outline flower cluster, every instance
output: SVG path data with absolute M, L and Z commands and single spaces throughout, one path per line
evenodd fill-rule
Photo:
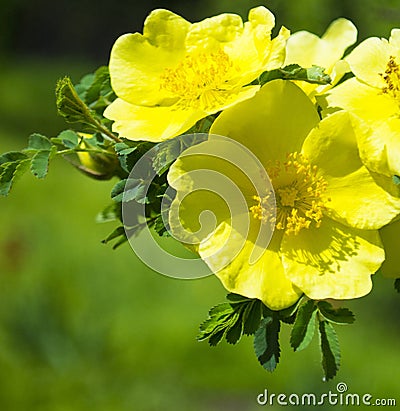
M 265 369 L 272 371 L 280 360 L 279 333 L 281 321 L 293 325 L 290 342 L 294 350 L 304 349 L 310 342 L 318 323 L 325 379 L 334 378 L 340 363 L 340 352 L 333 324 L 353 323 L 353 314 L 338 301 L 366 296 L 372 288 L 371 276 L 376 273 L 396 279 L 395 286 L 400 291 L 400 256 L 395 242 L 400 233 L 400 30 L 394 28 L 389 39 L 368 38 L 346 55 L 348 48 L 356 43 L 357 30 L 351 22 L 343 18 L 334 21 L 321 38 L 305 31 L 292 34 L 284 26 L 273 39 L 274 15 L 263 6 L 250 10 L 246 23 L 236 14 L 221 14 L 193 24 L 168 10 L 154 10 L 145 20 L 143 33 L 126 34 L 117 39 L 112 49 L 108 67 L 101 67 L 74 86 L 68 77 L 60 80 L 56 89 L 58 113 L 69 123 L 78 123 L 77 131 L 65 130 L 53 139 L 33 133 L 25 150 L 0 155 L 0 195 L 7 195 L 15 179 L 29 169 L 38 178 L 46 177 L 50 159 L 60 154 L 89 177 L 102 180 L 118 178 L 111 194 L 113 201 L 99 216 L 99 221 L 120 221 L 119 225 L 103 242 L 116 241 L 114 248 L 129 240 L 136 253 L 155 270 L 177 278 L 196 278 L 213 273 L 228 291 L 228 302 L 211 309 L 209 318 L 201 325 L 199 338 L 215 346 L 223 338 L 234 345 L 244 334 L 253 335 L 256 356 Z M 183 267 L 181 258 L 167 258 L 154 241 L 154 231 L 160 235 L 172 236 L 194 254 Z M 197 261 L 201 264 L 199 274 L 194 272 Z
M 312 299 L 350 299 L 366 295 L 371 289 L 371 275 L 378 271 L 384 262 L 383 273 L 397 276 L 391 253 L 385 257 L 384 243 L 392 238 L 400 208 L 396 177 L 400 172 L 399 152 L 400 148 L 400 30 L 394 30 L 389 41 L 374 38 L 364 41 L 343 59 L 346 49 L 355 43 L 358 31 L 347 19 L 336 19 L 321 38 L 304 31 L 290 35 L 283 27 L 276 38 L 270 39 L 275 18 L 265 7 L 250 10 L 248 21 L 243 23 L 238 15 L 224 14 L 193 24 L 166 10 L 154 10 L 145 21 L 143 33 L 128 34 L 119 38 L 112 49 L 110 64 L 111 84 L 118 98 L 106 109 L 104 115 L 114 121 L 112 129 L 122 137 L 133 140 L 162 141 L 186 132 L 207 116 L 214 115 L 210 133 L 229 137 L 249 149 L 261 162 L 271 179 L 277 211 L 273 217 L 268 209 L 268 197 L 260 197 L 250 186 L 242 186 L 251 222 L 249 230 L 229 238 L 242 239 L 243 247 L 226 265 L 219 262 L 226 259 L 229 247 L 219 251 L 220 245 L 235 228 L 228 208 L 220 212 L 215 229 L 197 238 L 194 248 L 230 292 L 261 300 L 270 309 L 279 310 L 293 305 L 303 294 Z M 178 193 L 180 213 L 176 214 L 186 230 L 194 232 L 198 222 L 198 210 L 210 208 L 210 198 L 200 190 L 181 202 L 185 192 L 193 191 L 196 177 L 180 178 L 196 168 L 215 169 L 235 179 L 229 167 L 205 156 L 195 161 L 191 157 L 178 159 L 170 168 L 168 182 Z M 322 85 L 301 81 L 273 80 L 262 85 L 257 81 L 262 73 L 292 64 L 323 67 L 333 81 Z M 275 230 L 270 242 L 257 262 L 250 262 L 249 256 L 257 241 L 257 234 L 261 224 L 273 224 Z M 351 72 L 356 76 L 340 83 L 346 72 Z M 170 221 L 172 227 L 178 222 Z

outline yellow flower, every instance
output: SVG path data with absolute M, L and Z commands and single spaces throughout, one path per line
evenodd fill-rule
M 392 29 L 390 40 L 375 38 L 368 38 L 352 51 L 346 59 L 355 77 L 348 80 L 331 90 L 326 98 L 330 107 L 336 107 L 344 109 L 355 115 L 360 122 L 359 144 L 362 157 L 366 165 L 372 170 L 390 177 L 394 174 L 400 174 L 400 77 L 400 29 Z
M 321 38 L 307 31 L 300 31 L 291 35 L 287 41 L 285 65 L 292 64 L 298 64 L 303 67 L 309 67 L 316 65 L 325 68 L 325 72 L 332 78 L 332 84 L 328 85 L 320 85 L 310 84 L 303 82 L 297 82 L 297 85 L 311 98 L 328 90 L 339 81 L 346 72 L 350 71 L 348 64 L 342 59 L 343 55 L 347 48 L 355 43 L 357 38 L 357 30 L 352 22 L 344 18 L 340 18 L 331 23 L 331 24 Z
M 197 242 L 197 252 L 229 291 L 261 300 L 272 309 L 280 309 L 290 306 L 304 293 L 312 299 L 343 299 L 356 298 L 367 294 L 371 288 L 371 274 L 375 273 L 384 260 L 384 253 L 377 230 L 396 216 L 400 210 L 399 204 L 377 185 L 360 158 L 352 124 L 346 112 L 338 112 L 319 122 L 318 114 L 308 97 L 294 83 L 277 80 L 266 84 L 253 98 L 224 111 L 215 121 L 210 133 L 226 136 L 241 144 L 255 154 L 270 177 L 275 194 L 276 213 L 271 212 L 271 194 L 268 190 L 265 196 L 256 195 L 253 183 L 235 166 L 208 154 L 206 142 L 193 147 L 199 154 L 181 157 L 171 166 L 168 177 L 169 184 L 178 192 L 170 208 L 170 224 L 172 232 L 180 225 L 189 233 L 196 233 L 186 242 Z M 213 181 L 196 170 L 212 170 L 226 175 L 237 184 L 246 200 L 246 211 L 239 216 L 231 215 L 229 208 L 234 209 L 235 204 L 226 205 L 213 190 L 207 193 L 204 189 L 205 181 Z M 262 226 L 274 224 L 275 229 L 268 247 L 262 247 L 258 234 Z M 239 228 L 232 222 L 239 217 L 249 219 L 249 226 L 245 229 Z M 214 213 L 213 224 L 207 229 L 205 210 L 211 208 Z M 251 257 L 254 250 L 262 248 L 261 257 L 254 261 Z M 253 167 L 251 173 L 256 176 L 260 172 Z M 215 143 L 215 150 L 225 151 Z
M 285 43 L 290 33 L 283 27 L 275 39 L 271 40 L 271 31 L 274 26 L 274 15 L 264 7 L 257 7 L 249 11 L 249 21 L 243 24 L 241 17 L 234 14 L 223 14 L 192 24 L 181 17 L 167 10 L 153 10 L 145 21 L 143 33 L 126 34 L 118 38 L 112 49 L 109 66 L 112 86 L 118 97 L 105 111 L 104 115 L 114 121 L 113 130 L 122 136 L 134 140 L 161 141 L 180 134 L 187 130 L 200 119 L 229 107 L 254 95 L 258 91 L 259 85 L 248 85 L 264 71 L 280 67 L 284 61 Z

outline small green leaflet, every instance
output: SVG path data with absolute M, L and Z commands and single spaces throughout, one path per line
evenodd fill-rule
M 78 84 L 74 86 L 80 99 L 91 109 L 95 111 L 100 116 L 101 116 L 105 108 L 115 100 L 116 96 L 111 87 L 109 71 L 108 66 L 101 66 L 94 72 L 83 77 Z
M 30 163 L 30 159 L 25 157 L 18 160 L 5 162 L 0 165 L 0 195 L 7 196 L 12 187 L 14 181 L 24 174 L 29 168 Z
M 236 344 L 240 339 L 243 334 L 249 335 L 254 334 L 260 324 L 262 311 L 261 310 L 262 303 L 259 300 L 246 298 L 235 294 L 229 294 L 227 297 L 230 302 L 217 305 L 210 310 L 208 319 L 200 325 L 200 332 L 198 338 L 199 342 L 208 339 L 210 345 L 215 346 L 225 337 L 226 341 L 231 344 Z
M 52 142 L 46 137 L 40 134 L 36 133 L 34 133 L 29 137 L 28 142 L 28 150 L 32 149 L 35 150 L 50 150 L 52 147 Z
M 320 313 L 326 321 L 337 324 L 350 324 L 354 323 L 355 319 L 354 315 L 349 309 L 342 307 L 334 309 L 331 304 L 326 301 L 319 301 L 318 304 L 318 308 Z
M 339 342 L 335 331 L 332 325 L 327 321 L 320 321 L 319 325 L 320 341 L 321 350 L 322 356 L 322 365 L 324 372 L 324 380 L 327 381 L 335 377 L 340 366 L 340 362 L 341 358 Z
M 306 303 L 302 304 L 298 310 L 297 314 L 291 333 L 290 341 L 292 348 L 296 351 L 302 350 L 308 346 L 314 336 L 316 320 L 317 308 L 313 300 L 308 300 Z
M 30 167 L 32 174 L 36 177 L 40 179 L 44 178 L 47 174 L 49 165 L 50 158 L 55 155 L 57 150 L 54 146 L 52 150 L 38 150 L 33 156 L 31 160 L 31 167 Z
M 279 362 L 280 354 L 279 336 L 280 330 L 280 321 L 276 313 L 275 315 L 269 317 L 263 318 L 258 329 L 255 334 L 254 343 L 254 350 L 258 360 L 263 367 L 265 369 L 270 372 L 274 371 Z
M 96 218 L 96 222 L 101 223 L 103 223 L 115 221 L 122 221 L 122 215 L 121 204 L 117 203 L 112 203 L 101 211 L 101 212 L 97 214 Z
M 128 176 L 134 166 L 139 160 L 142 156 L 146 154 L 154 145 L 154 143 L 144 141 L 140 141 L 136 142 L 122 139 L 122 141 L 115 144 L 114 149 L 118 156 L 119 161 L 121 166 Z
M 113 249 L 119 248 L 118 247 L 128 241 L 127 237 L 125 233 L 125 229 L 124 226 L 119 226 L 101 242 L 105 244 L 106 244 L 113 240 L 118 239 L 115 243 L 114 242 Z
M 260 85 L 263 85 L 268 82 L 277 79 L 291 80 L 304 81 L 312 84 L 325 85 L 330 84 L 332 80 L 329 75 L 325 73 L 325 69 L 321 67 L 314 65 L 309 68 L 304 68 L 296 64 L 290 64 L 290 65 L 277 69 L 271 71 L 267 71 L 261 74 L 258 80 Z
M 49 160 L 56 154 L 57 150 L 56 148 L 48 138 L 42 135 L 35 133 L 30 136 L 28 142 L 28 147 L 20 152 L 14 151 L 2 154 L 0 157 L 0 195 L 6 196 L 10 191 L 15 181 L 30 169 L 33 175 L 39 178 L 44 178 L 48 171 Z

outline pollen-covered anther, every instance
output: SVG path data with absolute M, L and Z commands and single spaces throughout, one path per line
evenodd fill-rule
M 321 224 L 328 199 L 322 197 L 327 188 L 327 183 L 324 178 L 318 175 L 318 167 L 310 164 L 304 156 L 296 152 L 287 155 L 287 161 L 275 163 L 272 169 L 273 171 L 272 175 L 269 173 L 276 195 L 276 208 L 275 228 L 278 230 L 284 230 L 286 234 L 292 234 L 296 235 L 303 229 L 308 229 L 313 225 L 318 228 Z M 258 204 L 249 208 L 253 217 L 264 221 L 268 218 L 268 214 L 265 210 L 266 199 L 254 197 Z M 267 168 L 270 173 L 271 168 Z
M 257 196 L 253 196 L 252 199 L 256 201 L 257 204 L 250 207 L 249 210 L 252 215 L 255 219 L 260 220 L 264 223 L 268 223 L 271 224 L 275 223 L 275 214 L 273 208 L 274 201 L 271 202 L 271 198 L 272 194 L 271 193 L 266 196 L 262 197 Z
M 382 89 L 382 93 L 388 95 L 396 100 L 400 100 L 400 68 L 396 61 L 396 59 L 394 56 L 390 56 L 389 60 L 386 67 L 385 73 L 378 73 L 383 79 L 386 85 Z
M 201 105 L 206 108 L 215 104 L 220 97 L 216 91 L 220 91 L 227 87 L 226 80 L 229 76 L 228 74 L 232 67 L 232 63 L 228 55 L 222 50 L 211 53 L 201 53 L 188 55 L 176 66 L 172 68 L 166 68 L 161 76 L 161 83 L 160 88 L 171 93 L 172 97 L 177 97 L 182 100 L 181 104 L 190 105 Z

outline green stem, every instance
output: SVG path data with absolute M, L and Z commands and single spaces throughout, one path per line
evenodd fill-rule
M 95 124 L 99 131 L 104 134 L 106 135 L 116 142 L 121 142 L 121 140 L 115 135 L 111 132 L 99 122 L 98 121 L 94 119 L 95 120 Z

